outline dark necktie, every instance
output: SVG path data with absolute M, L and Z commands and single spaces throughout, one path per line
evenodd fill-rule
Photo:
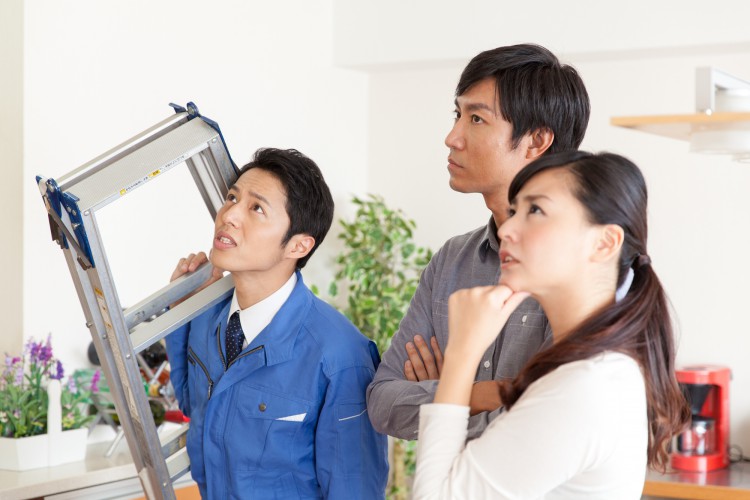
M 226 331 L 226 344 L 227 366 L 235 359 L 242 349 L 245 338 L 240 322 L 239 311 L 235 311 L 231 316 L 228 323 Z

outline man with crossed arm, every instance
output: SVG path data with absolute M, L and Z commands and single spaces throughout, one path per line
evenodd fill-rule
M 458 289 L 497 284 L 500 268 L 497 229 L 506 219 L 508 207 L 507 194 L 510 183 L 517 172 L 533 160 L 546 153 L 577 149 L 584 136 L 590 113 L 589 98 L 582 80 L 574 68 L 561 64 L 554 54 L 539 45 L 524 44 L 501 47 L 483 52 L 474 57 L 463 71 L 456 89 L 455 124 L 444 142 L 449 147 L 448 168 L 451 189 L 463 193 L 481 193 L 491 214 L 487 225 L 448 240 L 434 256 L 423 273 L 409 308 L 367 391 L 369 417 L 377 431 L 405 439 L 417 439 L 419 405 L 433 401 L 442 362 L 442 353 L 448 341 L 448 296 Z M 479 364 L 471 398 L 470 439 L 479 435 L 502 408 L 497 381 L 514 378 L 526 363 L 551 337 L 546 317 L 536 301 L 528 298 L 513 314 Z

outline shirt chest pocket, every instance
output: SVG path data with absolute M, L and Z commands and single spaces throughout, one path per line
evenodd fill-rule
M 284 470 L 290 464 L 296 464 L 304 458 L 300 455 L 312 454 L 314 421 L 309 403 L 292 397 L 282 396 L 251 385 L 242 384 L 237 389 L 237 402 L 233 428 L 241 430 L 236 434 L 226 433 L 225 444 L 231 456 L 241 457 L 235 462 L 239 470 L 254 470 L 259 468 Z

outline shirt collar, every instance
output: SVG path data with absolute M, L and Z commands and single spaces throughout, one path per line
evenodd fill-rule
M 478 252 L 481 260 L 485 261 L 488 252 L 492 252 L 497 255 L 499 251 L 499 243 L 497 237 L 497 228 L 493 216 L 491 216 L 485 229 L 484 236 L 479 246 Z
M 272 321 L 274 317 L 288 299 L 294 289 L 297 282 L 297 275 L 295 272 L 278 290 L 259 302 L 251 306 L 244 309 L 240 309 L 236 293 L 236 289 L 233 295 L 228 317 L 230 317 L 234 312 L 239 311 L 240 315 L 240 322 L 246 341 L 243 347 L 245 347 L 254 340 L 257 335 Z

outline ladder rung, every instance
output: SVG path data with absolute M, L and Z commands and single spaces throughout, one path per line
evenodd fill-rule
M 132 138 L 122 143 L 90 161 L 72 171 L 57 179 L 59 187 L 64 191 L 69 187 L 81 181 L 82 179 L 91 175 L 129 154 L 134 150 L 141 147 L 183 123 L 188 121 L 188 113 L 183 112 L 171 116 Z
M 233 292 L 234 284 L 231 275 L 227 275 L 158 317 L 152 321 L 139 325 L 130 335 L 131 342 L 136 353 L 140 352 L 164 337 L 177 328 L 185 324 L 204 312 L 218 302 L 230 296 Z
M 79 199 L 78 206 L 81 211 L 99 208 L 123 195 L 207 148 L 211 140 L 219 140 L 219 134 L 201 119 L 194 119 L 142 146 L 102 169 L 82 179 L 76 184 L 67 187 L 66 191 Z
M 173 481 L 185 474 L 190 468 L 190 463 L 186 448 L 182 448 L 176 453 L 166 459 L 166 463 L 170 478 Z
M 171 432 L 160 434 L 160 441 L 162 448 L 162 453 L 165 459 L 176 453 L 185 446 L 186 435 L 189 428 L 189 424 L 182 424 L 179 428 Z
M 181 276 L 150 296 L 124 311 L 125 322 L 128 330 L 132 330 L 135 326 L 159 313 L 171 304 L 184 297 L 193 291 L 210 278 L 213 269 L 210 263 L 204 263 L 191 273 Z

